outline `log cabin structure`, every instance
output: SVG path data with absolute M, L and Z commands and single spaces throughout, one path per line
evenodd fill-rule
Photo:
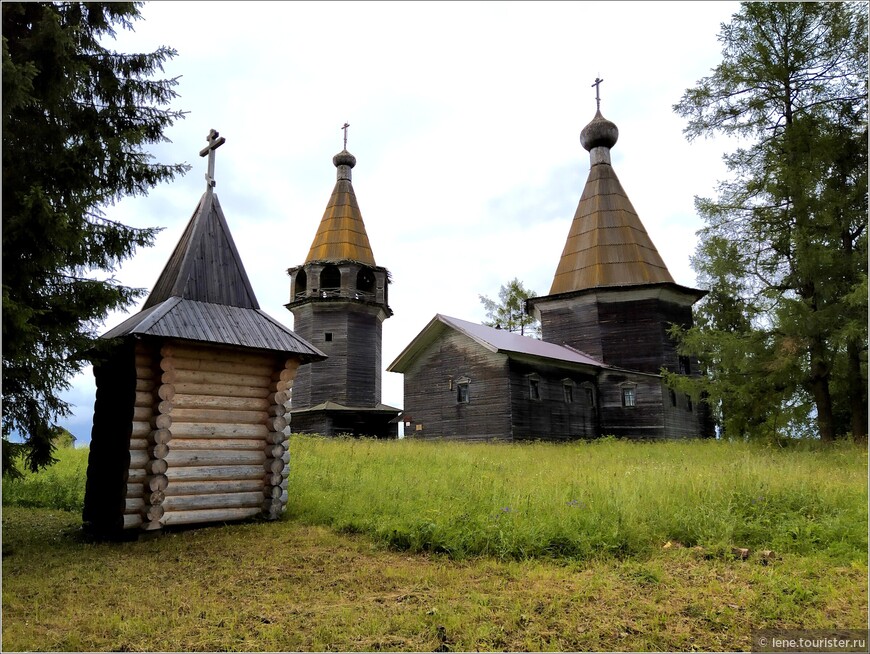
M 300 370 L 295 381 L 291 406 L 292 431 L 300 433 L 315 433 L 326 436 L 346 435 L 397 438 L 399 409 L 382 404 L 382 323 L 393 314 L 388 304 L 389 271 L 376 264 L 350 177 L 357 158 L 346 150 L 348 125 L 345 123 L 345 148 L 332 159 L 337 171 L 337 180 L 304 264 L 288 269 L 291 282 L 290 302 L 285 306 L 294 314 L 294 331 L 326 354 L 330 358 Z
M 706 292 L 676 284 L 622 187 L 611 164 L 610 151 L 619 137 L 616 125 L 602 116 L 598 99 L 598 109 L 592 121 L 581 131 L 581 144 L 590 154 L 590 170 L 548 295 L 527 300 L 526 310 L 541 321 L 541 342 L 438 314 L 386 370 L 404 374 L 406 436 L 482 439 L 535 439 L 558 440 L 609 435 L 639 438 L 680 438 L 712 435 L 712 425 L 706 405 L 666 387 L 661 370 L 699 375 L 697 360 L 679 356 L 668 331 L 673 323 L 686 327 L 693 324 L 692 307 Z
M 141 311 L 105 333 L 99 355 L 94 355 L 96 395 L 83 516 L 85 528 L 102 537 L 159 530 L 168 526 L 230 521 L 254 517 L 277 518 L 286 507 L 289 460 L 285 413 L 293 380 L 300 365 L 324 359 L 325 355 L 261 310 L 233 240 L 214 188 L 214 150 L 225 141 L 213 129 L 201 154 L 209 157 L 208 186 Z

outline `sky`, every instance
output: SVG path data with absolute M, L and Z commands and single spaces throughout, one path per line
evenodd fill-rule
M 151 290 L 205 190 L 206 159 L 198 157 L 211 128 L 227 140 L 216 153 L 215 190 L 261 309 L 292 329 L 287 268 L 303 264 L 336 180 L 332 158 L 343 146 L 342 124 L 349 123 L 347 148 L 356 158 L 353 185 L 377 264 L 392 273 L 389 299 L 394 315 L 383 324 L 384 370 L 437 313 L 481 323 L 486 317 L 479 295 L 497 298 L 499 287 L 515 277 L 539 295 L 547 295 L 589 170 L 589 155 L 579 144 L 579 133 L 596 113 L 594 80 L 600 77 L 601 112 L 619 128 L 619 140 L 612 151 L 613 169 L 677 283 L 698 286 L 690 262 L 703 223 L 694 210 L 694 198 L 715 196 L 717 183 L 728 176 L 721 156 L 734 146 L 720 139 L 687 140 L 673 104 L 721 61 L 719 30 L 740 7 L 734 2 L 159 2 L 146 2 L 132 32 L 121 30 L 109 46 L 120 52 L 151 52 L 164 44 L 178 51 L 159 77 L 178 78 L 174 107 L 188 113 L 165 132 L 170 142 L 148 148 L 156 162 L 191 164 L 189 174 L 106 208 L 106 217 L 137 227 L 163 227 L 153 247 L 140 250 L 113 273 L 122 284 Z M 95 393 L 92 370 L 86 367 L 63 397 L 73 404 L 73 415 L 60 422 L 83 444 L 89 442 Z M 402 375 L 383 371 L 383 402 L 403 407 Z M 104 333 L 141 308 L 145 296 L 127 312 L 111 314 L 97 332 Z

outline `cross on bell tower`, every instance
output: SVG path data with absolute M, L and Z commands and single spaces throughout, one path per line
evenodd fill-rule
M 596 100 L 597 110 L 600 111 L 600 95 L 599 93 L 600 85 L 604 80 L 601 78 L 596 77 L 595 82 L 590 86 L 594 86 L 596 89 Z
M 210 193 L 216 184 L 214 177 L 215 155 L 215 150 L 226 142 L 225 137 L 219 137 L 219 132 L 211 128 L 206 140 L 210 143 L 198 153 L 203 157 L 208 156 L 208 168 L 205 177 L 207 184 L 207 189 Z

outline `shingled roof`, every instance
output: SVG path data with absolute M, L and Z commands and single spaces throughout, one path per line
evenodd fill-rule
M 325 355 L 260 309 L 216 195 L 209 189 L 201 198 L 186 228 L 141 311 L 104 334 L 103 338 L 113 338 L 128 335 L 156 336 L 298 354 L 304 361 L 323 360 Z
M 578 205 L 549 293 L 552 295 L 601 287 L 622 286 L 674 282 L 663 260 L 652 242 L 611 165 L 610 152 L 618 137 L 617 127 L 598 112 L 581 134 L 581 143 L 590 153 L 591 166 L 587 181 Z
M 387 367 L 387 371 L 402 373 L 407 371 L 419 354 L 438 338 L 445 328 L 452 329 L 461 333 L 493 352 L 499 352 L 513 358 L 548 360 L 555 363 L 603 368 L 609 367 L 577 349 L 544 341 L 440 314 L 436 315 L 396 359 Z
M 305 264 L 315 261 L 337 262 L 342 261 L 354 261 L 371 266 L 376 266 L 375 261 L 351 181 L 351 170 L 356 163 L 356 158 L 345 149 L 333 158 L 333 162 L 337 169 L 337 180 L 308 254 Z

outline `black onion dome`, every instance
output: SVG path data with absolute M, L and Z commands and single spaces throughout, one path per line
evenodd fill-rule
M 346 165 L 353 169 L 356 163 L 356 158 L 350 153 L 345 149 L 340 152 L 333 157 L 333 162 L 336 167 L 338 167 L 342 165 Z
M 582 147 L 588 151 L 598 147 L 612 148 L 618 140 L 619 133 L 616 125 L 612 122 L 603 117 L 599 110 L 591 122 L 581 131 L 580 140 Z

